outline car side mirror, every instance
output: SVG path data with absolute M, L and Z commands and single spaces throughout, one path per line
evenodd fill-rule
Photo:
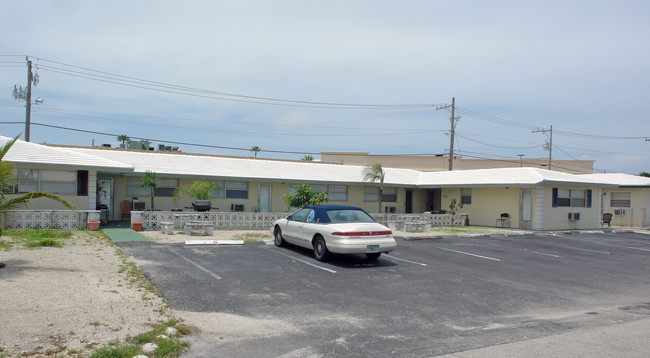
M 285 218 L 288 220 L 292 220 L 292 215 L 290 215 Z

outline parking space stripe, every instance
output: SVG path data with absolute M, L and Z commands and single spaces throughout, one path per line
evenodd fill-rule
M 466 252 L 455 250 L 434 246 L 435 247 L 441 250 L 443 250 L 457 253 L 461 254 L 475 257 L 489 260 L 501 262 L 502 260 L 495 258 L 484 256 L 474 254 Z
M 408 260 L 396 257 L 393 255 L 389 256 L 385 256 L 382 258 L 388 259 L 392 259 L 405 262 L 423 266 L 428 266 L 427 264 L 413 261 Z
M 168 246 L 166 248 L 171 252 L 176 255 L 180 258 L 196 267 L 201 270 L 207 273 L 214 278 L 218 280 L 223 279 L 220 276 L 212 272 L 206 268 L 194 262 L 177 252 L 172 249 Z
M 291 259 L 308 265 L 331 273 L 336 273 L 336 271 L 323 267 L 301 259 L 295 257 L 278 251 L 278 250 L 267 248 L 263 246 L 260 247 L 262 248 L 270 252 L 271 252 L 287 257 L 291 258 Z
M 514 248 L 507 246 L 484 242 L 484 244 L 497 247 L 500 247 L 512 249 L 521 250 L 537 254 L 542 255 L 558 258 L 565 258 L 563 257 L 558 255 L 547 253 L 536 251 L 535 250 L 523 249 Z

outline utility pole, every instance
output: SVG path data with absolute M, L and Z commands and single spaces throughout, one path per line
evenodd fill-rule
M 25 133 L 25 141 L 28 142 L 30 141 L 30 137 L 31 103 L 31 88 L 33 79 L 32 68 L 32 63 L 27 56 L 26 58 L 27 64 L 27 79 L 26 102 L 26 110 Z
M 451 108 L 451 113 L 450 120 L 451 124 L 450 139 L 449 162 L 449 171 L 452 171 L 453 169 L 454 147 L 455 129 L 456 122 L 461 118 L 454 116 L 455 108 L 455 97 L 452 97 L 452 105 L 448 105 L 436 106 L 436 110 Z
M 531 131 L 534 133 L 543 132 L 541 133 L 546 133 L 547 131 L 550 133 L 549 137 L 549 141 L 546 146 L 545 144 L 545 149 L 548 149 L 549 153 L 549 157 L 548 168 L 550 170 L 552 170 L 551 163 L 552 165 L 552 125 L 550 125 L 550 129 L 543 129 L 539 128 L 535 130 Z

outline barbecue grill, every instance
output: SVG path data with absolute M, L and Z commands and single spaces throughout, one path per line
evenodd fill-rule
M 205 212 L 210 211 L 211 207 L 211 203 L 210 200 L 195 200 L 192 204 L 192 208 L 197 212 Z

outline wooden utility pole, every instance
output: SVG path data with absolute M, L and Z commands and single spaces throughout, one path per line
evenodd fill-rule
M 26 58 L 27 64 L 27 78 L 26 101 L 26 108 L 25 131 L 25 141 L 28 142 L 30 141 L 30 128 L 31 106 L 31 89 L 33 80 L 32 67 L 32 63 L 27 56 Z
M 549 141 L 547 147 L 545 144 L 545 148 L 549 150 L 549 155 L 548 170 L 552 170 L 552 126 L 551 124 L 550 129 L 542 129 L 538 128 L 538 129 L 531 131 L 534 133 L 542 132 L 543 133 L 549 132 Z
M 450 120 L 451 124 L 450 137 L 449 162 L 449 171 L 453 171 L 454 148 L 455 129 L 456 121 L 461 117 L 455 117 L 455 96 L 452 99 L 452 104 L 450 105 L 437 106 L 436 108 L 437 110 L 451 108 L 451 113 Z

